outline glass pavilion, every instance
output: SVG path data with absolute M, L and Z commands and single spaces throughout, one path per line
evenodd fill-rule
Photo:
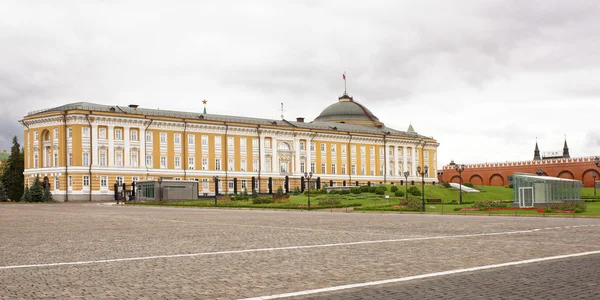
M 520 207 L 533 207 L 546 206 L 553 203 L 562 203 L 568 201 L 581 201 L 581 190 L 583 187 L 583 183 L 577 180 L 545 176 L 538 176 L 534 174 L 519 173 L 515 173 L 512 180 L 514 192 L 514 203 Z

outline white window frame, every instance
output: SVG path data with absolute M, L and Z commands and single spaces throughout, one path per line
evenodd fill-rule
M 82 178 L 82 187 L 85 189 L 89 189 L 90 185 L 90 179 L 89 175 L 83 175 Z
M 215 169 L 216 171 L 220 171 L 222 166 L 221 165 L 221 158 L 216 158 L 215 161 Z
M 188 157 L 188 169 L 190 170 L 194 170 L 195 168 L 195 158 L 193 157 Z
M 88 127 L 82 127 L 82 137 L 85 138 L 89 138 L 90 136 L 90 131 Z
M 145 134 L 145 141 L 148 142 L 152 142 L 153 140 L 153 136 L 152 132 L 148 131 Z
M 258 172 L 258 160 L 256 159 L 254 160 L 253 161 L 253 172 Z
M 195 135 L 193 134 L 188 134 L 188 138 L 187 136 L 188 141 L 188 145 L 193 145 L 195 142 Z
M 59 136 L 59 132 L 58 128 L 53 128 L 53 136 L 54 140 L 58 140 Z
M 167 133 L 165 132 L 160 132 L 160 143 L 167 143 Z
M 162 169 L 166 169 L 167 167 L 167 156 L 160 156 L 160 168 Z
M 88 166 L 90 165 L 89 152 L 82 152 L 82 166 Z M 72 153 L 70 153 L 70 158 L 68 159 L 72 160 Z
M 53 154 L 53 163 L 54 167 L 58 167 L 59 165 L 59 156 L 58 152 L 55 151 Z
M 208 159 L 207 157 L 203 157 L 202 160 L 202 170 L 208 170 Z
M 246 166 L 247 164 L 245 159 L 241 159 L 243 160 L 240 160 L 240 171 L 245 172 L 246 170 Z
M 115 129 L 115 140 L 123 140 L 123 130 L 119 128 Z
M 106 139 L 107 137 L 107 132 L 106 128 L 99 128 L 98 140 L 99 139 Z
M 208 136 L 204 135 L 202 135 L 201 138 L 201 144 L 204 146 L 208 146 Z
M 326 174 L 326 165 L 327 164 L 323 163 L 321 165 L 321 174 Z
M 136 130 L 131 130 L 130 133 L 130 140 L 133 141 L 138 141 L 138 131 Z
M 60 179 L 59 177 L 55 177 L 54 180 L 54 190 L 57 191 L 59 190 L 60 184 Z
M 131 166 L 135 168 L 139 167 L 138 166 L 138 156 L 139 158 L 138 152 L 134 151 L 132 152 L 131 153 Z
M 145 160 L 146 166 L 149 167 L 153 167 L 153 157 L 150 153 L 150 155 L 146 155 Z
M 228 161 L 228 171 L 234 171 L 234 160 L 231 158 L 229 158 Z
M 117 151 L 115 154 L 115 166 L 119 167 L 123 167 L 123 152 L 121 151 Z
M 175 133 L 174 136 L 174 144 L 176 145 L 180 145 L 181 143 L 181 134 L 177 133 Z
M 179 156 L 175 156 L 174 159 L 174 168 L 177 169 L 181 169 L 181 157 Z

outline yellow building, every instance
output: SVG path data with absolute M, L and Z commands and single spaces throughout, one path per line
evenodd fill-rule
M 55 199 L 60 201 L 93 200 L 112 200 L 114 183 L 157 179 L 161 177 L 199 181 L 199 194 L 214 195 L 214 176 L 218 176 L 219 191 L 227 193 L 250 191 L 253 187 L 260 193 L 275 192 L 279 186 L 290 191 L 303 184 L 302 175 L 306 172 L 314 173 L 310 185 L 359 185 L 387 183 L 399 184 L 405 171 L 409 171 L 408 181 L 422 181 L 416 170 L 423 162 L 430 170 L 425 176 L 426 183 L 436 182 L 436 151 L 439 144 L 432 138 L 417 134 L 410 126 L 408 131 L 395 130 L 387 127 L 368 109 L 345 94 L 337 102 L 329 106 L 311 123 L 299 117 L 296 121 L 264 119 L 190 112 L 182 112 L 141 108 L 136 105 L 116 106 L 79 102 L 30 113 L 21 122 L 24 128 L 25 168 L 25 184 L 30 185 L 36 175 L 48 181 Z

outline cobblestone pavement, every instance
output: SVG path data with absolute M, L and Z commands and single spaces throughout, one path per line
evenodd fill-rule
M 225 210 L 187 208 L 111 206 L 95 204 L 2 204 L 0 211 L 0 299 L 66 298 L 107 299 L 234 299 L 270 295 L 394 278 L 543 257 L 600 250 L 600 220 L 576 218 L 472 217 L 458 216 L 338 213 L 320 212 Z M 565 270 L 578 269 L 564 259 Z M 412 281 L 401 284 L 408 287 L 426 281 Z M 473 276 L 493 271 L 476 271 Z
M 377 299 L 502 299 L 510 300 L 535 299 L 545 300 L 550 299 L 582 299 L 595 300 L 600 299 L 600 255 L 593 255 L 538 263 L 486 270 L 471 273 L 457 274 L 414 281 L 366 288 L 350 289 L 337 292 L 319 294 L 310 296 L 288 298 L 296 300 L 309 300 L 326 299 L 330 300 Z

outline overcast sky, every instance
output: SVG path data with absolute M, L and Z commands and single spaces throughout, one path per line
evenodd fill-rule
M 286 120 L 302 116 L 311 120 L 343 93 L 342 73 L 346 70 L 349 95 L 368 108 L 389 127 L 405 131 L 411 121 L 418 133 L 436 138 L 440 142 L 438 164 L 488 162 L 532 159 L 536 136 L 542 151 L 561 150 L 566 134 L 572 156 L 600 155 L 600 1 L 553 0 L 533 1 L 317 1 L 111 1 L 45 1 L 3 0 L 0 15 L 0 149 L 9 149 L 12 136 L 16 134 L 21 142 L 23 130 L 18 122 L 29 111 L 81 101 L 120 105 L 138 104 L 142 107 L 201 112 L 203 99 L 208 99 L 208 113 L 271 118 L 279 118 L 282 101 Z

